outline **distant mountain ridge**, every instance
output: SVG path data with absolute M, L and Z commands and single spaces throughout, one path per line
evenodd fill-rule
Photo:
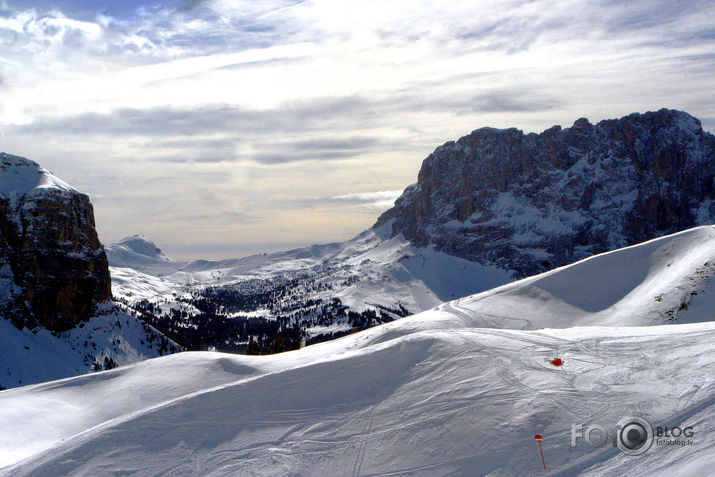
M 635 113 L 619 119 L 603 120 L 594 125 L 584 118 L 578 119 L 571 128 L 553 127 L 539 134 L 526 134 L 515 128 L 504 129 L 484 128 L 439 147 L 424 160 L 416 183 L 408 187 L 390 210 L 381 215 L 375 226 L 391 223 L 391 236 L 402 235 L 418 246 L 434 245 L 437 249 L 459 257 L 513 271 L 516 277 L 525 277 L 599 253 L 715 221 L 715 204 L 713 200 L 713 178 L 715 171 L 715 136 L 703 130 L 698 119 L 682 111 L 662 109 L 656 112 Z
M 178 262 L 167 256 L 151 240 L 139 235 L 133 235 L 122 239 L 118 242 L 114 243 L 109 246 L 105 247 L 108 257 L 109 265 L 113 267 L 132 268 L 145 273 L 161 274 L 166 272 L 175 270 L 186 262 Z

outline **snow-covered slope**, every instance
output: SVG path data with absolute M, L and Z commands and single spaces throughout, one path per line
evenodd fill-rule
M 435 312 L 444 314 L 451 322 L 445 326 L 457 326 L 461 321 L 465 326 L 526 329 L 555 328 L 589 325 L 614 326 L 633 326 L 662 324 L 670 321 L 687 322 L 710 320 L 715 312 L 712 289 L 715 284 L 715 226 L 702 226 L 633 246 L 598 255 L 552 271 L 508 284 L 480 294 L 466 297 L 438 306 Z
M 229 285 L 259 278 L 264 279 L 310 274 L 316 276 L 322 284 L 331 285 L 327 291 L 303 295 L 305 299 L 340 297 L 351 308 L 360 312 L 371 305 L 394 306 L 401 303 L 413 312 L 423 311 L 447 300 L 485 290 L 508 282 L 512 277 L 508 271 L 467 261 L 427 248 L 415 247 L 401 237 L 385 239 L 384 233 L 387 227 L 368 230 L 347 242 L 319 245 L 287 251 L 226 260 L 196 260 L 188 263 L 175 261 L 161 254 L 128 252 L 126 242 L 140 239 L 147 250 L 159 250 L 152 242 L 140 237 L 130 237 L 107 248 L 115 296 L 131 299 L 147 298 L 168 299 L 175 293 L 179 294 L 209 286 Z
M 93 375 L 2 392 L 0 454 L 5 465 L 26 457 L 30 458 L 1 471 L 0 475 L 371 475 L 379 474 L 438 475 L 540 475 L 541 463 L 533 434 L 543 434 L 546 461 L 551 472 L 570 476 L 589 469 L 591 475 L 626 475 L 622 469 L 635 470 L 641 475 L 682 475 L 687 461 L 690 475 L 706 475 L 713 446 L 712 431 L 715 324 L 710 323 L 636 328 L 578 328 L 567 330 L 524 331 L 474 329 L 426 330 L 368 346 L 380 328 L 294 352 L 264 357 L 231 356 L 214 353 L 183 353 Z M 596 424 L 610 427 L 627 414 L 645 417 L 654 426 L 695 425 L 694 445 L 685 452 L 655 445 L 645 457 L 648 466 L 611 448 L 593 449 L 583 444 L 570 448 L 570 426 Z M 548 363 L 558 347 L 565 364 L 559 369 Z
M 110 368 L 160 356 L 181 350 L 181 348 L 154 329 L 108 304 L 104 312 L 73 328 L 62 332 L 51 332 L 44 328 L 28 329 L 19 329 L 6 320 L 0 318 L 0 388 L 8 388 L 63 378 Z
M 181 353 L 91 375 L 0 392 L 0 457 L 0 475 L 517 475 L 545 475 L 534 434 L 542 434 L 548 475 L 708 475 L 715 446 L 713 435 L 715 352 L 712 263 L 715 258 L 713 227 L 702 227 L 603 255 L 330 342 L 272 356 L 240 356 L 215 353 Z M 646 419 L 654 426 L 693 426 L 692 446 L 655 445 L 641 457 L 626 456 L 610 446 L 591 448 L 581 439 L 571 448 L 571 425 L 600 424 L 611 430 L 622 417 L 635 415 Z M 531 330 L 482 328 L 476 326 L 532 328 L 593 324 L 600 320 L 611 326 Z M 690 323 L 643 327 L 613 326 L 658 323 L 669 317 Z M 549 362 L 557 355 L 564 360 L 559 368 Z
M 428 309 L 448 300 L 486 290 L 510 281 L 512 277 L 509 271 L 472 262 L 428 248 L 416 247 L 401 237 L 385 238 L 385 227 L 368 230 L 346 242 L 312 246 L 288 251 L 220 261 L 198 260 L 189 263 L 173 261 L 155 251 L 159 249 L 146 239 L 134 237 L 107 248 L 114 296 L 146 319 L 151 314 L 150 322 L 190 349 L 207 350 L 244 351 L 249 339 L 236 329 L 235 319 L 240 317 L 254 331 L 253 336 L 267 348 L 277 336 L 264 321 L 288 320 L 278 333 L 298 327 L 301 339 L 303 343 L 323 340 L 367 326 L 362 318 L 351 320 L 349 313 L 371 313 L 372 325 Z M 177 326 L 195 326 L 200 332 L 205 326 L 201 316 L 220 315 L 226 335 L 214 340 L 216 333 L 210 330 L 205 333 L 212 341 L 172 334 Z M 141 253 L 128 249 L 127 242 L 140 241 Z M 188 320 L 172 315 L 181 311 Z M 197 309 L 197 301 L 205 305 Z
M 134 235 L 123 239 L 105 248 L 110 266 L 121 268 L 131 268 L 141 272 L 159 275 L 173 272 L 186 263 L 184 262 L 178 262 L 167 256 L 152 242 L 144 237 L 138 235 Z

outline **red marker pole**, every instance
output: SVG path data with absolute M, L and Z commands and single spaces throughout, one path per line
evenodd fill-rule
M 544 470 L 546 470 L 546 466 L 544 457 L 543 452 L 542 445 L 541 447 L 541 442 L 543 438 L 540 434 L 536 434 L 534 437 L 537 441 L 539 445 L 539 447 L 541 454 L 542 462 Z

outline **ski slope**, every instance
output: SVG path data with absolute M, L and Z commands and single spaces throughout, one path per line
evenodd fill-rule
M 99 373 L 0 392 L 0 475 L 398 475 L 709 475 L 715 442 L 713 435 L 715 354 L 712 263 L 715 258 L 715 228 L 702 227 L 591 258 L 563 268 L 445 304 L 419 314 L 329 342 L 278 355 L 244 356 L 202 352 L 179 353 Z M 599 424 L 611 429 L 619 419 L 631 415 L 643 417 L 654 426 L 692 425 L 695 430 L 692 446 L 653 446 L 644 456 L 627 456 L 612 447 L 592 448 L 582 441 L 571 448 L 571 425 Z M 543 470 L 537 445 L 532 436 L 542 433 L 547 472 Z M 557 354 L 565 363 L 559 368 L 549 363 Z
M 571 424 L 613 424 L 626 415 L 641 415 L 655 425 L 697 423 L 698 439 L 687 455 L 692 475 L 706 475 L 715 446 L 702 427 L 712 427 L 715 324 L 709 323 L 622 328 L 582 328 L 536 331 L 464 329 L 419 332 L 367 346 L 352 337 L 289 353 L 264 357 L 231 356 L 208 353 L 183 353 L 97 374 L 2 392 L 0 418 L 4 430 L 0 440 L 5 465 L 23 457 L 31 457 L 1 471 L 0 475 L 372 475 L 376 474 L 463 475 L 541 475 L 541 466 L 533 434 L 542 433 L 548 469 L 572 475 L 583 470 L 590 474 L 615 475 L 632 463 L 610 448 L 594 450 L 584 445 L 570 448 Z M 663 462 L 675 449 L 655 447 L 646 456 L 657 455 L 640 475 L 678 475 L 679 461 Z M 566 364 L 560 369 L 548 364 L 557 346 Z

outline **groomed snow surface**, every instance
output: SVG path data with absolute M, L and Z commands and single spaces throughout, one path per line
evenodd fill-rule
M 272 356 L 243 356 L 203 352 L 180 353 L 103 372 L 0 392 L 0 471 L 0 476 L 21 475 L 332 475 L 604 475 L 710 475 L 715 446 L 713 434 L 715 350 L 713 263 L 715 256 L 715 227 L 705 226 L 592 258 L 563 268 L 443 305 L 428 311 L 336 340 Z M 571 425 L 599 424 L 610 430 L 625 416 L 642 416 L 654 426 L 693 426 L 690 446 L 654 445 L 642 456 L 627 456 L 609 445 L 593 449 L 581 439 L 571 447 Z M 542 434 L 546 472 L 533 435 Z M 557 355 L 564 360 L 559 368 L 549 362 Z

